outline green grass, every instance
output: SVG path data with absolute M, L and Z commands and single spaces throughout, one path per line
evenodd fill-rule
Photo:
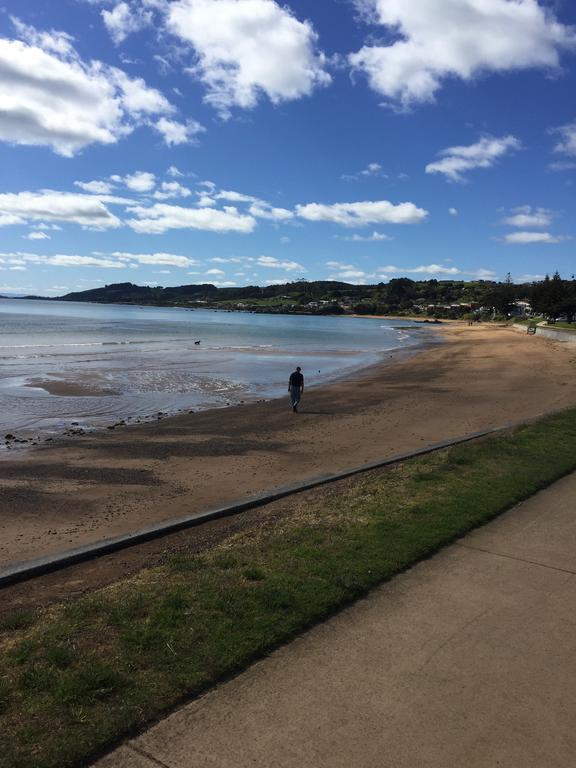
M 545 318 L 542 316 L 533 316 L 535 317 L 523 318 L 515 318 L 513 323 L 527 326 L 530 325 L 534 325 L 544 321 Z
M 576 323 L 570 323 L 562 321 L 558 321 L 551 324 L 547 324 L 546 328 L 547 327 L 554 329 L 561 330 L 565 330 L 575 332 L 576 330 Z
M 292 512 L 254 531 L 234 536 L 207 554 L 178 554 L 163 565 L 72 603 L 6 621 L 0 627 L 0 767 L 5 768 L 63 768 L 82 765 L 103 749 L 249 663 L 377 585 L 576 468 L 576 408 L 505 435 L 442 451 L 286 501 Z

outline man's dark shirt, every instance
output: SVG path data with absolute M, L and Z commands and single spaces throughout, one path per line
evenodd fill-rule
M 302 373 L 295 371 L 290 376 L 289 382 L 290 386 L 302 387 L 304 380 Z

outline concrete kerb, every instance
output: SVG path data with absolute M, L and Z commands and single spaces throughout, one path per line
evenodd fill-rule
M 543 414 L 534 418 L 476 432 L 430 445 L 417 450 L 403 453 L 375 462 L 360 465 L 338 473 L 319 476 L 305 482 L 293 484 L 253 496 L 243 501 L 153 525 L 128 534 L 111 538 L 34 560 L 22 561 L 0 568 L 0 588 L 21 582 L 83 562 L 183 530 L 259 507 L 288 496 L 372 470 L 396 464 L 406 460 L 522 426 L 542 418 Z
M 571 345 L 576 345 L 576 333 L 570 330 L 558 330 L 540 325 L 539 323 L 535 328 L 535 335 L 540 338 L 544 338 L 566 344 Z M 510 326 L 514 331 L 526 334 L 527 332 L 527 326 L 515 324 Z

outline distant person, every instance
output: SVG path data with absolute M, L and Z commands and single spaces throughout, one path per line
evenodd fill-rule
M 298 412 L 298 408 L 304 389 L 304 378 L 299 365 L 294 372 L 290 376 L 288 386 L 293 412 Z

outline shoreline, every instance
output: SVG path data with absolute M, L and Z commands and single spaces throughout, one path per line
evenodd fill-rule
M 443 440 L 576 405 L 574 355 L 560 345 L 500 328 L 450 324 L 441 332 L 445 343 L 434 343 L 415 354 L 383 362 L 327 386 L 306 388 L 300 414 L 295 416 L 288 407 L 287 398 L 174 416 L 152 422 L 61 440 L 25 451 L 15 451 L 0 462 L 0 563 L 7 564 L 53 553 L 184 515 L 193 514 L 277 487 L 318 475 L 333 473 Z
M 0 435 L 0 463 L 14 451 L 22 452 L 48 443 L 52 447 L 67 439 L 99 434 L 122 427 L 139 428 L 144 425 L 189 414 L 217 411 L 283 399 L 284 393 L 271 396 L 246 390 L 235 397 L 229 395 L 229 402 L 212 402 L 207 405 L 195 404 L 171 410 L 169 405 L 165 404 L 162 410 L 136 415 L 132 413 L 118 411 L 115 416 L 103 421 L 88 417 L 76 416 L 62 419 L 62 425 L 53 429 L 23 428 L 5 428 L 5 435 Z M 379 359 L 357 367 L 348 365 L 342 373 L 329 375 L 325 379 L 306 386 L 307 391 L 323 387 L 330 387 L 348 379 L 388 364 L 417 355 L 432 346 L 442 343 L 441 335 L 430 332 L 427 337 L 405 346 L 373 352 Z M 82 382 L 67 382 L 54 377 L 37 376 L 22 386 L 29 388 L 41 388 L 50 397 L 64 396 L 69 397 L 122 395 L 120 391 L 98 385 L 98 374 L 93 374 L 92 379 L 87 375 Z M 403 328 L 408 334 L 412 327 Z M 414 331 L 421 331 L 417 326 Z M 301 357 L 306 360 L 306 353 Z

